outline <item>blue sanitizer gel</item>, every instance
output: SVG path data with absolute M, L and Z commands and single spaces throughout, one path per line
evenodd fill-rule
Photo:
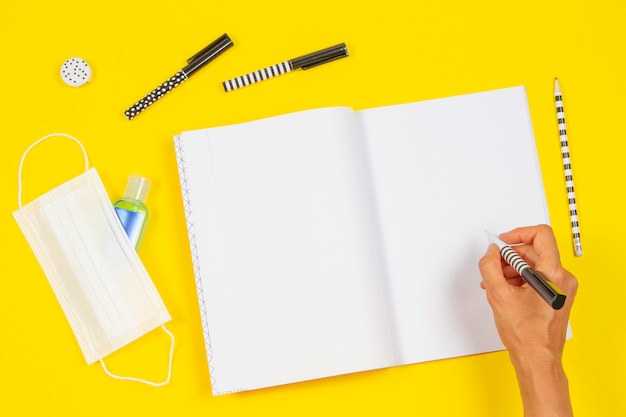
M 138 250 L 141 245 L 146 227 L 149 217 L 149 210 L 145 204 L 145 200 L 151 183 L 149 179 L 136 175 L 131 175 L 128 180 L 124 197 L 114 203 L 114 208 L 127 234 L 132 245 Z

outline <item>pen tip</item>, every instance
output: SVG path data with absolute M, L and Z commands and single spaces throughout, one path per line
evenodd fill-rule
M 485 232 L 490 243 L 496 244 L 499 248 L 501 248 L 505 245 L 507 245 L 501 240 L 500 240 L 499 236 L 487 230 L 485 230 Z

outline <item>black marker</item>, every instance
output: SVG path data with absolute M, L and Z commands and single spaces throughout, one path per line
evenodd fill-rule
M 488 237 L 490 242 L 495 244 L 499 247 L 501 255 L 509 265 L 513 267 L 528 284 L 554 309 L 557 310 L 563 307 L 566 297 L 559 288 L 540 272 L 533 269 L 513 250 L 513 248 L 498 238 L 498 236 L 490 232 L 486 231 Z
M 299 68 L 305 70 L 338 59 L 343 58 L 348 56 L 348 51 L 345 42 L 334 46 L 274 65 L 229 80 L 222 83 L 225 91 L 229 92 L 237 89 L 246 86 L 287 73 Z
M 226 33 L 219 37 L 219 38 L 187 60 L 187 65 L 124 112 L 127 118 L 131 120 L 156 101 L 161 98 L 186 80 L 192 75 L 214 59 L 228 48 L 234 45 L 232 41 Z

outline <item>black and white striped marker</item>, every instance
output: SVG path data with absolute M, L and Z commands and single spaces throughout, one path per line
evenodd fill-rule
M 524 280 L 555 310 L 560 309 L 564 305 L 566 297 L 559 288 L 540 272 L 535 270 L 528 265 L 521 256 L 519 256 L 511 246 L 500 240 L 498 236 L 488 231 L 485 231 L 490 242 L 497 245 L 504 260 L 517 271 Z
M 290 61 L 285 61 L 285 62 L 267 67 L 223 82 L 224 91 L 229 92 L 245 86 L 246 86 L 293 71 Z
M 557 78 L 555 78 L 554 88 L 554 92 L 557 116 L 558 127 L 560 139 L 563 164 L 568 201 L 570 218 L 574 250 L 576 256 L 581 256 L 583 254 L 578 216 L 570 156 L 565 120 L 562 96 L 560 85 Z
M 287 73 L 300 68 L 304 70 L 338 59 L 349 56 L 345 42 L 325 49 L 274 65 L 233 78 L 222 83 L 225 91 L 228 92 Z

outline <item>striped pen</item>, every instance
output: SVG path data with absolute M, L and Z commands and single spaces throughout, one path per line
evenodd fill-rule
M 300 68 L 304 70 L 338 59 L 343 58 L 348 56 L 348 51 L 345 42 L 337 45 L 277 64 L 222 82 L 225 92 L 229 92 L 271 78 L 291 72 L 293 70 Z
M 490 243 L 497 245 L 502 258 L 538 293 L 553 309 L 557 310 L 563 307 L 566 297 L 561 290 L 542 273 L 530 267 L 522 257 L 518 255 L 510 245 L 499 239 L 493 232 L 485 231 Z
M 568 200 L 572 234 L 575 256 L 581 256 L 583 254 L 577 209 L 571 165 L 569 149 L 563 104 L 562 93 L 558 79 L 555 76 L 554 89 L 554 93 L 556 106 L 557 118 L 561 147 L 564 171 Z

